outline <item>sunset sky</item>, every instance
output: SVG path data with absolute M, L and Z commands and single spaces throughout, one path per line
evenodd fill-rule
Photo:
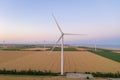
M 58 29 L 52 16 L 53 12 L 54 13 L 63 32 L 70 33 L 74 33 L 87 34 L 87 36 L 65 36 L 65 39 L 66 43 L 81 43 L 79 42 L 88 43 L 93 41 L 98 41 L 98 43 L 115 44 L 120 44 L 120 0 L 0 0 L 0 44 L 4 41 L 14 43 L 20 43 L 24 42 L 31 43 L 37 42 L 38 43 L 42 43 L 44 40 L 49 43 L 53 43 L 59 38 L 60 34 L 59 30 Z

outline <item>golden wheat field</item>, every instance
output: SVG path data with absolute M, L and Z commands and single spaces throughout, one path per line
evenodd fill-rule
M 35 70 L 45 71 L 60 72 L 60 51 L 55 51 L 48 53 L 50 52 L 40 51 L 0 51 L 0 69 L 4 69 L 3 68 L 10 70 L 12 69 L 21 70 L 26 70 L 30 69 Z M 94 54 L 90 52 L 84 51 L 65 51 L 64 58 L 64 71 L 67 72 L 111 72 L 116 73 L 114 72 L 120 71 L 120 63 L 116 62 L 111 60 Z

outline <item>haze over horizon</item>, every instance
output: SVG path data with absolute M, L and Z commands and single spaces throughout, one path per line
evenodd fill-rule
M 83 43 L 81 42 L 88 44 L 94 42 L 96 39 L 96 42 L 104 44 L 119 44 L 120 46 L 120 0 L 0 0 L 0 43 L 4 43 L 2 42 L 5 41 L 9 43 L 35 43 L 41 43 L 45 40 L 49 43 L 55 43 L 59 37 L 60 33 L 57 27 L 53 18 L 52 17 L 52 12 L 55 15 L 62 30 L 67 33 L 72 33 L 87 34 L 87 36 L 65 36 L 65 40 L 67 44 L 72 43 L 72 44 Z

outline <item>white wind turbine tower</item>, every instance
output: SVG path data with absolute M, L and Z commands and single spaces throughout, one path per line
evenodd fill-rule
M 61 39 L 61 75 L 65 74 L 64 73 L 64 35 L 85 35 L 83 34 L 76 34 L 68 33 L 64 33 L 60 27 L 54 15 L 52 15 L 59 30 L 61 34 L 61 35 L 54 46 L 53 45 L 52 52 L 56 46 Z

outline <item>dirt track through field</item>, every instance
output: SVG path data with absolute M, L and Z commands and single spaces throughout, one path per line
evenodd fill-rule
M 30 69 L 35 70 L 46 71 L 44 70 L 55 72 L 60 72 L 60 51 L 54 51 L 50 53 L 42 51 L 0 51 L 0 69 L 6 68 L 7 69 L 12 70 L 10 69 L 22 70 L 26 70 Z M 65 62 L 63 63 L 65 64 L 64 69 L 65 72 L 111 72 L 116 73 L 114 72 L 120 71 L 120 63 L 116 62 L 111 60 L 94 54 L 90 52 L 84 51 L 65 51 L 64 58 Z

